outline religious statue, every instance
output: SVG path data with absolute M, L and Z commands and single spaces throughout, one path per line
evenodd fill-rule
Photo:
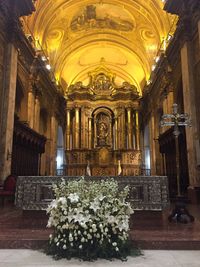
M 109 76 L 108 78 L 105 74 L 101 73 L 97 76 L 97 77 L 94 85 L 96 90 L 108 90 L 110 89 L 112 85 L 110 81 Z
M 108 135 L 108 128 L 105 122 L 100 122 L 98 126 L 98 136 L 97 134 L 98 139 L 98 143 L 100 146 L 105 145 L 107 144 L 106 139 Z

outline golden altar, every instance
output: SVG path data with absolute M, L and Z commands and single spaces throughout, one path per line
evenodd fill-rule
M 102 60 L 102 65 L 92 72 L 88 73 L 88 84 L 85 85 L 81 82 L 77 82 L 69 87 L 66 94 L 67 103 L 66 112 L 67 119 L 66 132 L 66 161 L 65 174 L 70 176 L 77 175 L 91 175 L 95 176 L 114 175 L 139 175 L 141 163 L 141 157 L 139 131 L 139 105 L 140 97 L 136 87 L 128 82 L 124 82 L 120 85 L 115 83 L 115 74 L 105 67 Z

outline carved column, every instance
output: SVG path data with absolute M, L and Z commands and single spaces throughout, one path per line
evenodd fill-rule
M 88 120 L 88 148 L 91 149 L 92 147 L 92 117 L 89 117 Z
M 79 107 L 75 107 L 75 144 L 74 148 L 76 149 L 80 148 L 80 120 Z
M 139 121 L 139 115 L 138 111 L 135 111 L 135 124 L 136 138 L 136 149 L 139 150 L 140 150 L 140 136 Z
M 70 150 L 71 146 L 70 143 L 71 127 L 71 113 L 70 109 L 67 109 L 66 112 L 66 149 L 69 150 Z
M 123 106 L 122 111 L 121 124 L 122 128 L 121 132 L 122 144 L 122 149 L 126 148 L 125 147 L 125 139 L 126 141 L 125 132 L 125 109 Z
M 123 107 L 119 107 L 118 110 L 118 148 L 121 149 L 125 148 L 125 109 Z
M 131 107 L 128 107 L 127 110 L 127 128 L 128 140 L 128 144 L 127 148 L 130 149 L 134 148 L 133 147 L 133 137 L 132 124 L 131 115 L 132 111 Z
M 82 148 L 86 148 L 86 131 L 85 122 L 86 118 L 85 113 L 85 107 L 82 107 L 81 110 L 81 128 L 80 135 L 81 143 L 80 147 Z
M 35 97 L 34 92 L 32 86 L 31 86 L 28 93 L 28 123 L 30 128 L 33 128 L 34 127 L 34 123 L 35 107 Z
M 5 57 L 5 67 L 4 74 L 3 89 L 1 103 L 1 109 L 0 114 L 2 114 L 0 124 L 0 179 L 5 179 L 8 174 L 9 176 L 11 169 L 11 155 L 12 151 L 13 133 L 14 122 L 15 100 L 16 90 L 17 68 L 18 52 L 14 45 L 8 42 Z
M 34 121 L 34 130 L 38 132 L 39 132 L 39 128 L 40 116 L 40 103 L 39 98 L 40 97 L 36 96 L 35 101 L 35 108 L 34 112 L 35 110 Z
M 114 121 L 115 119 L 115 150 L 119 149 L 118 148 L 118 118 L 116 115 Z
M 135 109 L 132 114 L 132 119 L 133 123 L 132 128 L 133 126 L 133 148 L 135 151 L 136 147 L 136 126 L 135 113 Z
M 89 118 L 91 115 L 91 110 L 90 108 L 86 106 L 84 109 L 85 111 L 85 121 L 84 125 L 85 131 L 85 148 L 87 148 L 88 150 L 89 146 Z
M 200 186 L 200 174 L 197 168 L 197 162 L 196 158 L 197 152 L 196 150 L 200 148 L 195 146 L 198 133 L 197 119 L 196 102 L 194 79 L 192 49 L 191 43 L 189 39 L 189 33 L 186 31 L 184 36 L 182 36 L 183 40 L 181 50 L 181 59 L 182 75 L 183 89 L 184 111 L 190 115 L 192 122 L 192 127 L 186 127 L 186 133 L 187 147 L 188 157 L 189 179 L 190 184 L 189 189 L 194 190 L 195 186 Z

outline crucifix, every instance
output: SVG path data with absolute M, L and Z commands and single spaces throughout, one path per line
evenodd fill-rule
M 191 121 L 188 114 L 187 113 L 179 114 L 178 111 L 178 106 L 175 102 L 172 106 L 172 114 L 164 114 L 161 119 L 160 125 L 162 126 L 160 127 L 169 126 L 173 126 L 174 128 L 173 134 L 175 138 L 176 159 L 176 166 L 177 172 L 176 176 L 177 190 L 177 194 L 179 198 L 181 195 L 180 176 L 180 172 L 179 157 L 180 159 L 179 151 L 179 147 L 178 138 L 180 133 L 179 128 L 179 126 L 187 126 L 191 127 Z

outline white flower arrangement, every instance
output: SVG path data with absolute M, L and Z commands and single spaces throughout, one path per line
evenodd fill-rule
M 130 188 L 126 187 L 120 191 L 119 190 L 117 182 L 113 179 L 103 180 L 99 182 L 85 181 L 83 177 L 79 180 L 72 180 L 67 182 L 63 179 L 61 183 L 54 186 L 55 198 L 48 207 L 47 212 L 49 214 L 49 218 L 47 226 L 54 228 L 54 233 L 49 238 L 49 253 L 52 254 L 57 258 L 64 257 L 68 258 L 75 257 L 88 260 L 99 258 L 114 258 L 112 257 L 122 258 L 127 256 L 127 251 L 129 224 L 129 219 L 133 211 L 130 205 L 126 200 Z

